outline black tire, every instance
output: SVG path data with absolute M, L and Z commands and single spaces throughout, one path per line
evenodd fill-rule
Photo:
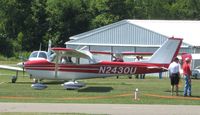
M 12 76 L 11 82 L 14 83 L 16 83 L 17 77 L 16 76 Z
M 193 76 L 196 80 L 198 75 L 197 74 L 193 74 Z

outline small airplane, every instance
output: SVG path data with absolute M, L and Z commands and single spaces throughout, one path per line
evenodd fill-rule
M 30 55 L 28 59 L 23 58 L 25 57 L 20 56 L 20 59 L 28 61 L 29 60 L 43 60 L 43 59 L 47 60 L 49 57 L 51 53 L 51 40 L 49 40 L 48 49 L 48 51 L 41 51 L 41 45 L 40 48 L 38 51 L 33 51 Z M 0 69 L 3 69 L 12 71 L 16 71 L 16 76 L 12 76 L 12 83 L 15 83 L 18 77 L 18 73 L 21 72 L 23 72 L 23 75 L 25 71 L 24 66 L 24 62 L 20 62 L 19 64 L 18 62 L 16 66 L 2 65 L 0 65 Z M 37 81 L 36 79 L 35 83 Z M 16 67 L 17 66 L 19 67 Z
M 27 73 L 29 73 L 31 77 L 40 80 L 46 79 L 57 80 L 70 80 L 61 85 L 63 85 L 65 89 L 77 89 L 85 86 L 85 84 L 76 80 L 82 79 L 95 78 L 102 78 L 119 75 L 139 74 L 154 73 L 162 72 L 167 71 L 168 66 L 172 62 L 173 58 L 177 56 L 182 43 L 182 39 L 178 38 L 168 38 L 158 50 L 152 55 L 150 59 L 144 61 L 136 62 L 119 62 L 105 61 L 101 61 L 95 58 L 91 52 L 84 50 L 75 50 L 75 49 L 55 47 L 50 49 L 55 53 L 51 54 L 43 51 L 43 54 L 46 54 L 46 57 L 38 58 L 31 59 L 31 58 L 22 64 Z M 41 84 L 33 84 L 32 87 L 36 89 L 42 89 L 48 86 Z M 34 55 L 34 52 L 30 55 L 33 55 L 33 57 L 37 57 L 42 52 L 38 52 Z

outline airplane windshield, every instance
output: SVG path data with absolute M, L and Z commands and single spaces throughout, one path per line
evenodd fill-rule
M 47 54 L 43 51 L 34 51 L 34 53 L 33 51 L 29 57 L 29 59 L 31 59 L 42 58 L 47 59 Z
M 35 52 L 31 53 L 32 54 L 28 57 L 31 58 L 37 58 L 37 56 L 38 52 Z
M 39 56 L 37 57 L 42 58 L 48 59 L 47 58 L 47 57 L 46 53 L 42 52 L 39 52 Z

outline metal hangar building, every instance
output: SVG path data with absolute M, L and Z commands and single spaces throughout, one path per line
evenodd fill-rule
M 200 31 L 200 21 L 180 20 L 123 20 L 118 22 L 104 26 L 99 28 L 70 37 L 70 41 L 65 43 L 67 47 L 75 49 L 83 49 L 92 51 L 109 52 L 115 53 L 124 52 L 153 52 L 162 45 L 166 39 L 172 37 L 179 38 L 183 38 L 183 43 L 181 47 L 180 53 L 191 53 L 194 60 L 192 66 L 194 68 L 200 65 L 200 41 L 199 39 L 200 35 L 199 29 Z M 113 56 L 109 55 L 99 57 L 100 55 L 97 57 L 106 60 L 111 60 Z M 127 57 L 124 61 L 132 61 L 131 57 Z

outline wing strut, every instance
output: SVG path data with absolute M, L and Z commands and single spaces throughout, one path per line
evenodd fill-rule
M 55 70 L 55 78 L 57 78 L 58 74 L 58 67 L 59 57 L 59 53 L 57 53 L 58 57 L 57 55 L 56 57 Z

